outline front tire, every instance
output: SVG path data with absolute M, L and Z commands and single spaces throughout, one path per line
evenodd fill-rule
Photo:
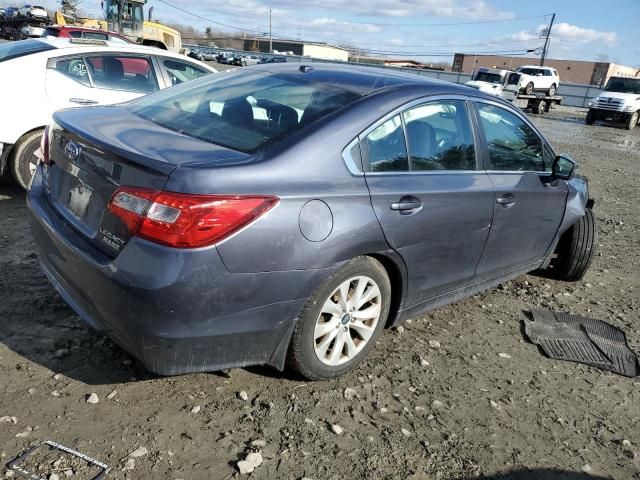
M 288 355 L 288 365 L 307 378 L 313 380 L 324 380 L 339 377 L 349 372 L 362 362 L 373 348 L 386 323 L 389 312 L 391 296 L 391 288 L 388 276 L 383 266 L 376 260 L 370 257 L 362 256 L 350 260 L 315 291 L 302 310 L 292 337 Z
M 557 88 L 555 84 L 552 84 L 548 91 L 548 95 L 550 96 L 554 96 L 556 94 Z
M 558 279 L 573 282 L 581 280 L 584 276 L 589 267 L 596 252 L 597 240 L 597 226 L 595 216 L 592 210 L 587 208 L 584 216 L 579 219 L 563 236 L 560 241 L 557 252 L 555 275 Z
M 639 118 L 639 113 L 637 112 L 633 112 L 635 113 L 630 114 L 627 120 L 626 127 L 627 130 L 631 130 L 635 128 L 637 126 Z
M 35 152 L 39 149 L 43 130 L 37 130 L 27 134 L 17 142 L 12 153 L 11 169 L 14 179 L 25 191 L 28 187 L 38 162 Z
M 592 125 L 595 121 L 595 112 L 591 109 L 589 109 L 586 116 L 585 121 L 586 124 L 588 125 Z

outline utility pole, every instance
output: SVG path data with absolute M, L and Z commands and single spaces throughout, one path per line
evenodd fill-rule
M 298 40 L 302 39 L 301 38 L 301 28 L 298 28 Z
M 269 53 L 271 54 L 273 53 L 272 40 L 272 11 L 273 10 L 269 9 Z
M 552 28 L 555 18 L 556 14 L 554 13 L 553 12 L 549 26 L 546 32 L 545 41 L 545 42 L 543 50 L 540 61 L 540 67 L 544 66 L 545 59 L 547 54 L 549 45 L 551 32 Z

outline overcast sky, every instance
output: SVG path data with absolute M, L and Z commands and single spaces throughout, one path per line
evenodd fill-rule
M 556 12 L 556 23 L 552 32 L 550 58 L 593 60 L 603 56 L 619 63 L 640 66 L 640 43 L 638 37 L 640 22 L 640 0 L 538 0 L 534 1 L 506 0 L 219 0 L 149 0 L 147 5 L 155 7 L 155 17 L 161 20 L 182 23 L 204 30 L 207 26 L 241 34 L 243 29 L 248 29 L 247 34 L 268 32 L 268 11 L 272 9 L 273 35 L 334 43 L 348 43 L 378 52 L 388 52 L 388 56 L 419 58 L 423 60 L 452 60 L 445 57 L 423 55 L 436 54 L 451 55 L 455 52 L 520 52 L 542 46 L 540 31 L 550 18 L 547 14 Z M 83 10 L 99 12 L 101 0 L 83 0 Z M 211 20 L 239 28 L 222 27 L 168 6 L 173 5 Z M 54 0 L 46 0 L 47 7 L 53 7 Z

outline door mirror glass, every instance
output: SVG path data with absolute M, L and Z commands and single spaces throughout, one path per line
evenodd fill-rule
M 574 172 L 575 168 L 575 162 L 567 156 L 560 155 L 556 157 L 552 166 L 552 178 L 557 179 L 567 180 L 571 178 Z

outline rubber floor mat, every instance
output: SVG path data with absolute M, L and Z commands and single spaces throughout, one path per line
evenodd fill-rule
M 601 320 L 562 313 L 542 310 L 531 311 L 532 320 L 528 318 L 524 320 L 525 332 L 530 341 L 541 347 L 546 355 L 551 358 L 581 363 L 607 370 L 629 377 L 634 377 L 640 375 L 640 369 L 636 355 L 628 346 L 625 333 L 621 330 Z

